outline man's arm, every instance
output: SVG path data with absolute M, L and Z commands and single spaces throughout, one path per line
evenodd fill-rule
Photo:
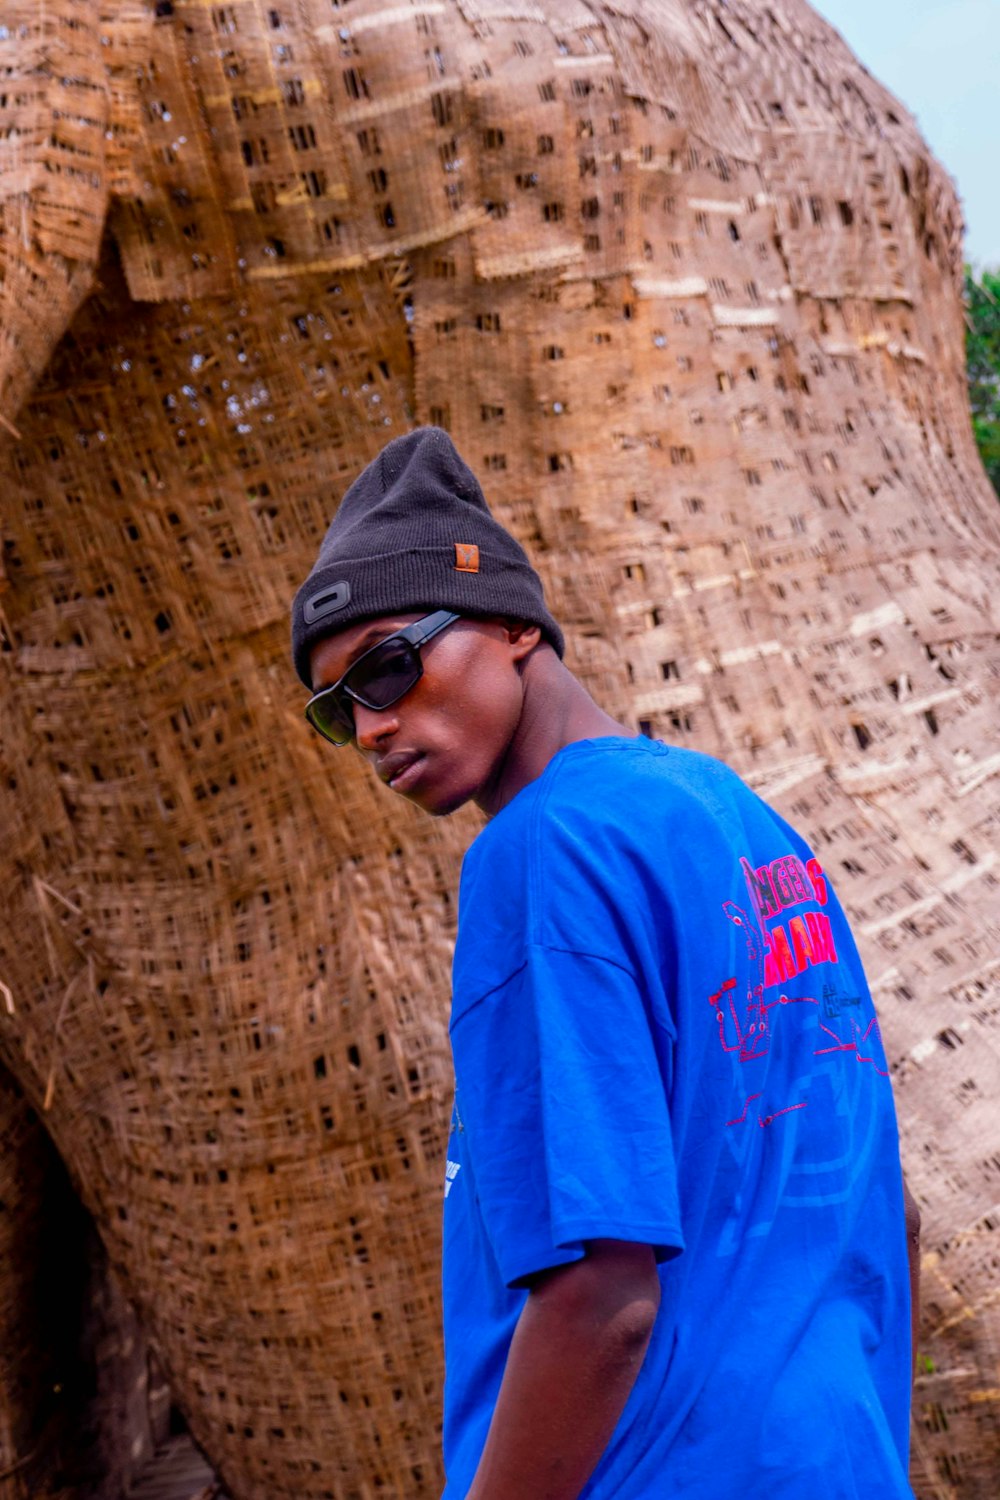
M 920 1274 L 920 1237 L 921 1217 L 919 1207 L 909 1188 L 904 1174 L 902 1178 L 911 1300 L 911 1347 L 914 1364 L 916 1360 L 919 1325 Z
M 659 1306 L 659 1283 L 652 1247 L 613 1240 L 591 1241 L 585 1259 L 543 1274 L 533 1285 L 515 1331 L 483 1455 L 466 1500 L 576 1500 L 608 1444 L 641 1366 Z

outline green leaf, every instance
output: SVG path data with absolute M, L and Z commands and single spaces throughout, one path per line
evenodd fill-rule
M 967 378 L 974 436 L 986 471 L 1000 498 L 1000 272 L 985 271 L 977 278 L 967 266 L 965 272 Z

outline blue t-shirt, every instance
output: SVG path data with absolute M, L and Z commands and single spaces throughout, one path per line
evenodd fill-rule
M 462 1500 L 475 1475 L 530 1275 L 583 1257 L 587 1240 L 610 1238 L 651 1244 L 659 1261 L 661 1303 L 648 1351 L 621 1419 L 583 1495 L 602 1500 L 900 1500 L 911 1495 L 907 1475 L 910 1357 L 908 1277 L 897 1132 L 885 1054 L 857 950 L 827 878 L 801 838 L 719 761 L 647 740 L 607 738 L 568 745 L 477 837 L 463 864 L 451 1031 L 457 1088 L 447 1167 L 444 1236 L 446 1498 Z

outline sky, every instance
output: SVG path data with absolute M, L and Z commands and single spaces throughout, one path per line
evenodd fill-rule
M 915 114 L 924 138 L 957 183 L 966 222 L 965 256 L 978 270 L 1000 268 L 1000 0 L 810 0 L 816 10 L 831 22 L 869 70 Z

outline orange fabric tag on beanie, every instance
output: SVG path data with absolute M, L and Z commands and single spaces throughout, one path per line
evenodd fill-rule
M 456 558 L 455 570 L 474 573 L 479 572 L 479 549 L 477 544 L 464 544 L 455 542 L 455 549 Z

